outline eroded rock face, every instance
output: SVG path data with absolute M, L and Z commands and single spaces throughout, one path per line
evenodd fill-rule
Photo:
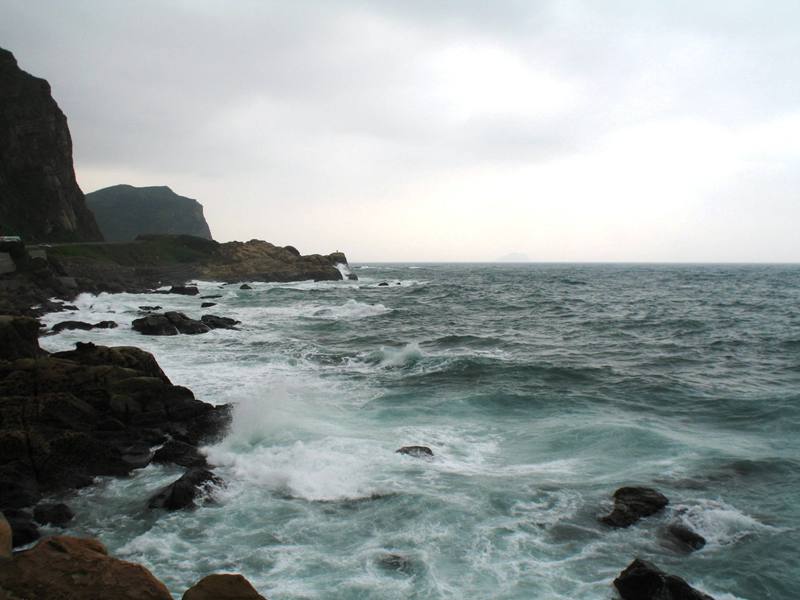
M 32 318 L 0 315 L 0 360 L 13 360 L 21 358 L 33 358 L 44 354 L 38 344 L 39 322 Z
M 236 574 L 214 574 L 203 578 L 184 593 L 181 600 L 267 600 L 264 596 L 260 595 L 242 575 Z
M 0 571 L 0 588 L 19 598 L 71 600 L 85 600 L 90 598 L 124 600 L 172 600 L 166 587 L 142 566 L 110 557 L 102 544 L 96 540 L 59 536 L 44 539 L 31 549 L 17 554 Z
M 84 196 L 77 183 L 73 167 L 71 138 L 66 118 L 52 97 L 48 82 L 20 70 L 12 53 L 0 48 L 0 222 L 3 226 L 4 233 L 22 236 L 26 241 L 99 241 L 103 239 L 92 213 L 86 206 Z
M 617 489 L 614 495 L 614 508 L 610 514 L 600 518 L 601 522 L 613 527 L 623 528 L 628 527 L 642 518 L 655 514 L 668 505 L 669 501 L 663 494 L 651 488 L 643 487 L 625 487 Z
M 614 580 L 614 585 L 624 600 L 713 600 L 712 597 L 693 588 L 682 578 L 665 573 L 651 563 L 637 558 Z

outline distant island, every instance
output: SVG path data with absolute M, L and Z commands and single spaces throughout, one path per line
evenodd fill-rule
M 173 190 L 166 186 L 137 187 L 123 184 L 105 188 L 86 194 L 86 204 L 93 213 L 102 233 L 106 240 L 111 242 L 130 241 L 143 234 L 183 234 L 212 240 L 210 229 L 204 217 L 202 205 L 196 200 L 176 194 Z

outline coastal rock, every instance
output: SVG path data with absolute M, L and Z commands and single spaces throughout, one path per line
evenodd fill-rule
M 170 311 L 163 314 L 177 329 L 181 333 L 191 335 L 206 333 L 210 330 L 210 327 L 201 321 L 189 318 L 183 313 L 173 311 Z
M 156 335 L 165 336 L 178 335 L 179 331 L 171 321 L 164 315 L 148 315 L 148 316 L 133 320 L 131 325 L 133 330 L 137 331 L 145 335 Z
M 0 561 L 6 559 L 11 557 L 13 544 L 12 543 L 12 531 L 10 525 L 2 512 L 0 512 Z M 3 564 L 0 562 L 0 566 Z
M 235 325 L 240 324 L 240 321 L 231 318 L 212 315 L 203 315 L 201 318 L 202 323 L 213 329 L 236 329 Z
M 34 517 L 35 521 L 42 525 L 53 525 L 62 527 L 74 518 L 74 512 L 64 503 L 56 503 L 54 504 L 43 504 L 37 505 L 34 509 Z
M 411 445 L 413 446 L 405 446 L 400 448 L 395 452 L 402 454 L 420 458 L 430 458 L 434 456 L 433 451 L 429 447 L 425 446 Z
M 210 295 L 200 296 L 200 299 L 216 299 L 221 298 L 224 296 L 221 294 L 214 294 Z
M 687 526 L 679 522 L 675 522 L 667 526 L 664 532 L 667 540 L 680 549 L 689 552 L 703 548 L 706 543 L 705 538 Z
M 156 451 L 153 457 L 153 462 L 158 463 L 171 463 L 188 468 L 193 467 L 207 467 L 206 457 L 200 453 L 196 447 L 190 444 L 176 440 L 170 440 L 164 444 L 161 448 Z
M 252 290 L 253 288 L 248 284 L 242 284 L 239 289 L 242 290 Z
M 103 321 L 93 324 L 80 321 L 64 321 L 58 323 L 52 327 L 52 332 L 57 334 L 65 330 L 82 330 L 86 331 L 94 329 L 108 329 L 115 328 L 118 326 L 116 322 L 112 321 Z
M 388 282 L 380 282 L 378 285 L 378 287 L 380 287 L 389 286 Z
M 14 548 L 28 544 L 38 539 L 40 536 L 38 528 L 34 522 L 31 514 L 27 511 L 17 509 L 7 508 L 3 512 L 12 532 L 12 545 Z
M 378 566 L 387 571 L 392 571 L 407 574 L 413 573 L 414 569 L 414 562 L 408 557 L 403 555 L 392 553 L 387 553 L 378 557 L 377 562 Z
M 90 366 L 111 365 L 133 370 L 145 376 L 157 378 L 167 384 L 171 384 L 170 380 L 160 367 L 152 354 L 136 347 L 128 346 L 118 346 L 114 347 L 100 346 L 90 342 L 86 343 L 77 342 L 75 350 L 54 353 L 51 357 L 72 361 L 82 365 Z
M 102 544 L 96 540 L 58 536 L 44 539 L 31 549 L 17 554 L 0 571 L 0 587 L 14 598 L 68 600 L 106 599 L 123 600 L 172 600 L 166 587 L 142 566 L 110 557 Z
M 246 578 L 239 574 L 213 574 L 203 578 L 184 593 L 181 600 L 267 600 L 256 591 Z
M 172 286 L 168 292 L 169 294 L 189 295 L 193 296 L 199 294 L 199 289 L 195 286 Z
M 33 76 L 20 69 L 12 53 L 0 48 L 0 222 L 4 231 L 22 236 L 27 242 L 40 242 L 99 241 L 103 239 L 92 213 L 86 206 L 84 196 L 77 183 L 73 166 L 71 138 L 66 118 L 51 95 L 51 88 L 47 81 Z
M 712 597 L 693 588 L 682 578 L 664 573 L 653 564 L 637 558 L 614 580 L 614 584 L 623 600 L 713 600 Z
M 196 507 L 195 500 L 205 492 L 210 485 L 221 485 L 222 481 L 209 470 L 200 468 L 190 468 L 179 479 L 167 486 L 151 497 L 147 506 L 152 509 L 165 509 L 170 511 Z
M 196 200 L 178 195 L 166 186 L 136 187 L 128 185 L 115 185 L 86 194 L 86 204 L 93 212 L 103 234 L 108 241 L 131 241 L 141 234 L 184 234 L 211 239 L 211 233 L 203 214 L 203 206 Z
M 0 315 L 0 360 L 13 360 L 21 358 L 34 358 L 44 354 L 39 345 L 38 340 L 40 323 L 34 318 Z
M 140 306 L 138 307 L 140 311 L 148 312 L 152 312 L 163 309 L 162 308 L 162 306 L 158 305 L 143 305 L 145 306 Z
M 217 305 L 217 303 L 213 302 L 205 302 L 201 303 L 201 308 L 207 308 L 212 307 Z
M 657 513 L 669 504 L 669 500 L 661 493 L 651 488 L 643 487 L 621 487 L 614 494 L 614 507 L 611 513 L 598 519 L 603 523 L 610 526 L 620 528 L 628 527 L 642 518 Z

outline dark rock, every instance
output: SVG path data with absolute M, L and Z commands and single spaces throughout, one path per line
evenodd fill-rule
M 283 248 L 294 256 L 299 257 L 301 256 L 300 252 L 294 246 L 288 245 Z
M 700 549 L 705 546 L 706 542 L 705 538 L 687 526 L 679 522 L 675 522 L 667 526 L 665 530 L 666 538 L 674 543 L 681 549 L 689 552 Z
M 52 329 L 53 333 L 58 333 L 64 330 L 90 330 L 94 328 L 92 324 L 80 321 L 64 321 L 53 325 Z
M 181 600 L 265 600 L 241 574 L 213 574 L 203 578 L 184 593 Z
M 200 299 L 216 299 L 221 298 L 224 296 L 221 294 L 214 294 L 210 295 L 200 296 Z
M 183 234 L 211 240 L 211 234 L 207 223 L 203 215 L 203 206 L 196 200 L 178 195 L 167 186 L 135 187 L 128 185 L 116 185 L 86 194 L 87 205 L 94 213 L 101 230 L 106 239 L 110 241 L 131 241 L 141 234 Z
M 19 317 L 0 315 L 0 359 L 7 360 L 13 360 L 21 358 L 34 358 L 44 354 L 39 345 L 38 340 L 40 324 L 37 320 L 27 317 Z
M 9 594 L 9 598 L 52 600 L 87 600 L 91 599 L 124 600 L 171 600 L 172 596 L 164 585 L 142 566 L 110 557 L 102 544 L 96 540 L 58 536 L 45 538 L 30 550 L 15 554 L 12 561 L 0 570 L 0 590 Z
M 402 454 L 420 458 L 428 458 L 434 456 L 433 452 L 429 447 L 423 446 L 404 446 L 395 451 Z
M 66 118 L 51 95 L 51 88 L 47 81 L 35 77 L 21 70 L 11 52 L 0 48 L 0 221 L 4 231 L 20 235 L 28 242 L 59 241 L 101 241 L 102 236 L 75 178 L 72 156 L 72 142 Z
M 164 315 L 148 315 L 148 316 L 133 320 L 132 323 L 132 329 L 146 335 L 178 335 L 179 332 L 176 326 Z
M 189 318 L 184 314 L 179 312 L 172 311 L 164 313 L 164 316 L 177 328 L 180 333 L 190 335 L 206 333 L 210 330 L 210 327 L 203 322 Z
M 28 544 L 38 539 L 40 534 L 31 514 L 23 510 L 9 508 L 2 511 L 12 530 L 12 543 L 14 548 Z
M 97 329 L 108 329 L 117 328 L 118 324 L 113 321 L 103 321 L 96 323 L 92 326 Z
M 712 597 L 693 588 L 682 578 L 664 573 L 654 565 L 648 562 L 637 558 L 613 581 L 623 600 L 713 600 Z
M 207 467 L 206 457 L 200 453 L 196 447 L 190 444 L 176 440 L 170 440 L 157 450 L 153 458 L 153 462 L 161 464 L 166 463 L 173 463 L 187 468 L 196 467 Z
M 0 512 L 0 563 L 6 559 L 11 558 L 13 545 L 12 538 L 13 534 L 10 526 L 2 512 Z
M 212 307 L 217 305 L 217 303 L 213 302 L 205 302 L 201 303 L 201 308 L 205 308 Z
M 200 320 L 209 327 L 213 329 L 221 328 L 226 329 L 236 329 L 235 325 L 239 324 L 241 322 L 231 318 L 212 315 L 203 315 Z
M 57 503 L 55 504 L 39 504 L 34 509 L 34 518 L 40 525 L 53 525 L 62 527 L 74 518 L 74 512 L 64 503 Z
M 151 312 L 163 309 L 160 305 L 148 306 L 150 305 L 145 305 L 143 306 L 138 306 L 139 310 L 147 312 Z
M 239 289 L 242 290 L 251 290 L 253 289 L 250 285 L 246 284 L 242 284 Z
M 59 352 L 52 355 L 53 357 L 73 361 L 81 365 L 93 366 L 110 365 L 134 370 L 143 375 L 157 378 L 167 384 L 172 383 L 160 367 L 152 354 L 138 348 L 130 346 L 119 346 L 115 347 L 99 346 L 92 343 L 86 343 L 76 342 L 76 350 Z
M 598 519 L 603 523 L 613 527 L 624 528 L 636 523 L 639 519 L 657 513 L 669 504 L 667 497 L 652 488 L 642 487 L 624 487 L 618 489 L 614 494 L 614 507 L 611 513 Z
M 168 293 L 175 294 L 185 295 L 189 295 L 193 296 L 199 294 L 199 289 L 195 286 L 172 286 Z
M 151 497 L 148 503 L 148 508 L 155 509 L 177 510 L 196 507 L 195 500 L 204 493 L 209 485 L 221 485 L 221 480 L 210 471 L 202 468 L 190 468 L 179 479 L 167 486 Z
M 414 570 L 414 562 L 408 557 L 403 555 L 391 553 L 380 555 L 377 560 L 377 564 L 383 569 L 388 571 L 399 572 L 405 574 L 412 574 Z
M 356 281 L 358 280 L 358 276 L 354 273 L 353 274 L 352 272 L 347 274 L 347 279 L 351 281 Z
M 388 282 L 381 282 L 377 285 L 380 287 L 389 286 Z

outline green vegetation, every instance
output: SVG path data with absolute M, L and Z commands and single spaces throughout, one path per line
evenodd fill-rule
M 119 243 L 81 243 L 57 245 L 48 249 L 49 254 L 56 257 L 84 258 L 132 267 L 207 262 L 218 256 L 219 243 L 191 236 L 146 235 L 136 241 Z

